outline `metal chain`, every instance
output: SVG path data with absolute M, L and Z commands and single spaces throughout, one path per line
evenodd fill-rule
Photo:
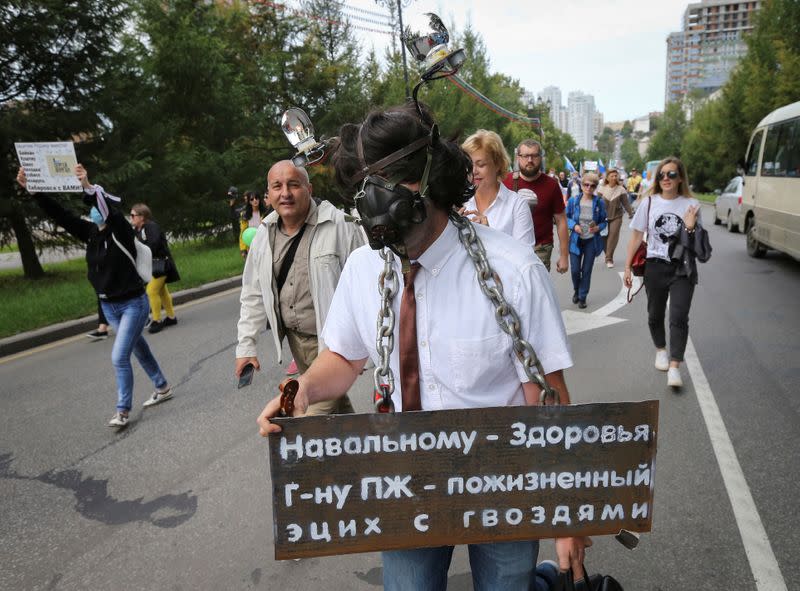
M 375 393 L 374 403 L 378 412 L 393 412 L 394 408 L 391 397 L 395 389 L 394 376 L 389 364 L 391 355 L 394 345 L 395 314 L 392 308 L 392 300 L 398 291 L 399 283 L 398 277 L 394 270 L 394 255 L 389 249 L 383 248 L 379 254 L 384 260 L 384 268 L 378 279 L 378 289 L 381 296 L 381 305 L 378 315 L 376 345 L 380 360 L 373 373 Z
M 521 321 L 517 313 L 504 297 L 502 282 L 489 264 L 485 249 L 472 224 L 468 219 L 455 212 L 451 212 L 449 218 L 457 228 L 460 241 L 473 262 L 480 288 L 494 306 L 496 319 L 501 329 L 512 338 L 513 349 L 522 366 L 527 378 L 541 387 L 540 400 L 542 404 L 549 402 L 558 404 L 560 400 L 559 393 L 546 382 L 541 364 L 532 346 L 520 336 Z M 380 253 L 385 262 L 383 271 L 379 277 L 378 286 L 382 299 L 377 324 L 377 349 L 382 361 L 374 372 L 374 380 L 376 396 L 375 403 L 379 411 L 386 412 L 391 403 L 391 395 L 394 391 L 394 376 L 388 362 L 394 345 L 393 333 L 395 318 L 392 308 L 392 299 L 398 290 L 398 278 L 393 267 L 394 255 L 385 247 Z
M 453 211 L 449 217 L 458 230 L 460 240 L 474 264 L 479 285 L 494 306 L 496 319 L 500 328 L 512 338 L 513 349 L 525 372 L 527 378 L 541 387 L 540 400 L 542 404 L 549 402 L 558 404 L 560 400 L 559 394 L 546 382 L 541 364 L 532 346 L 520 336 L 521 321 L 517 313 L 504 297 L 501 279 L 493 270 L 489 264 L 484 247 L 471 222 L 465 217 Z

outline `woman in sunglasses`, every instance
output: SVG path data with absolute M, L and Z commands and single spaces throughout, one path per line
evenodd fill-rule
M 626 287 L 632 287 L 632 263 L 634 255 L 646 231 L 647 235 L 647 248 L 644 284 L 647 295 L 648 323 L 652 339 L 656 349 L 655 368 L 667 372 L 667 385 L 678 389 L 683 385 L 679 368 L 683 359 L 688 337 L 688 317 L 697 277 L 696 260 L 708 260 L 711 250 L 706 233 L 700 223 L 699 203 L 691 194 L 685 167 L 677 157 L 668 157 L 659 163 L 647 197 L 640 202 L 630 226 L 633 231 L 628 246 L 623 281 Z M 665 315 L 669 298 L 669 354 L 666 348 Z
M 587 308 L 586 300 L 590 287 L 592 269 L 595 258 L 605 250 L 600 232 L 607 226 L 607 214 L 603 198 L 595 194 L 599 180 L 597 174 L 589 172 L 583 175 L 581 185 L 583 194 L 569 198 L 565 211 L 570 232 L 570 265 L 574 292 L 572 301 L 582 308 Z
M 240 221 L 240 250 L 242 258 L 245 259 L 248 253 L 248 246 L 244 241 L 242 237 L 245 230 L 251 227 L 257 228 L 270 211 L 264 200 L 254 191 L 247 191 L 245 194 L 245 205 L 242 211 Z

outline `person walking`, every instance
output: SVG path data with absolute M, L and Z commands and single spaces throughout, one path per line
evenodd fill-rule
M 96 330 L 86 334 L 86 336 L 91 341 L 98 341 L 108 339 L 108 322 L 103 313 L 101 303 L 99 298 L 97 298 L 98 320 L 98 326 Z
M 608 268 L 614 268 L 614 253 L 618 243 L 622 223 L 623 211 L 627 212 L 629 219 L 633 217 L 633 213 L 625 187 L 619 183 L 619 174 L 617 170 L 609 169 L 605 176 L 605 180 L 598 188 L 598 193 L 603 199 L 607 214 L 608 228 L 607 235 L 603 237 L 605 253 L 605 263 Z
M 573 364 L 553 285 L 541 261 L 520 241 L 479 224 L 468 224 L 451 212 L 463 206 L 469 186 L 470 159 L 456 144 L 431 135 L 431 114 L 410 104 L 370 113 L 361 126 L 349 124 L 340 129 L 341 144 L 332 159 L 337 179 L 347 191 L 360 188 L 359 177 L 378 183 L 383 196 L 391 190 L 392 198 L 381 203 L 403 204 L 394 211 L 409 213 L 387 229 L 387 206 L 364 197 L 357 204 L 374 249 L 361 248 L 350 256 L 335 292 L 322 335 L 327 347 L 298 379 L 294 414 L 302 414 L 309 404 L 335 399 L 357 379 L 368 358 L 379 364 L 375 318 L 386 305 L 397 320 L 384 336 L 398 347 L 387 359 L 395 380 L 391 402 L 399 412 L 539 404 L 540 386 L 527 377 L 477 278 L 473 260 L 460 239 L 460 232 L 468 232 L 481 246 L 519 315 L 523 339 L 531 344 L 542 362 L 545 380 L 559 392 L 562 404 L 570 404 L 563 371 Z M 551 588 L 537 564 L 539 540 L 468 545 L 475 589 L 541 590 Z M 384 588 L 388 591 L 445 589 L 454 545 L 382 552 Z M 587 539 L 566 537 L 555 544 L 560 561 L 579 569 Z M 262 437 L 281 430 L 268 420 L 279 413 L 280 396 L 269 402 L 257 419 Z M 399 281 L 396 296 L 382 296 L 377 289 L 390 264 Z M 386 189 L 385 178 L 403 178 L 393 189 Z M 388 261 L 376 250 L 383 247 L 395 253 Z M 483 181 L 497 174 L 497 168 L 491 165 Z M 388 305 L 381 297 L 392 297 Z M 407 147 L 417 142 L 417 150 Z
M 248 254 L 249 246 L 244 242 L 243 235 L 244 231 L 250 228 L 258 228 L 261 223 L 267 216 L 270 210 L 262 198 L 254 191 L 247 191 L 245 194 L 245 206 L 241 213 L 239 241 L 241 255 L 244 260 Z
M 504 185 L 522 196 L 529 195 L 528 201 L 533 220 L 535 240 L 534 250 L 549 272 L 551 268 L 551 260 L 554 247 L 554 226 L 559 238 L 559 250 L 556 265 L 557 272 L 564 273 L 568 270 L 569 259 L 568 244 L 568 229 L 564 212 L 565 202 L 558 181 L 542 172 L 542 163 L 544 156 L 544 149 L 539 141 L 532 139 L 525 139 L 516 147 L 515 154 L 518 171 L 507 174 L 503 181 Z
M 250 247 L 243 273 L 234 374 L 238 377 L 248 363 L 260 371 L 257 353 L 257 337 L 268 322 L 271 328 L 277 361 L 281 360 L 283 338 L 287 339 L 298 370 L 304 373 L 326 345 L 319 336 L 325 323 L 333 294 L 345 264 L 352 252 L 365 243 L 365 235 L 356 224 L 346 220 L 344 213 L 325 200 L 317 204 L 312 197 L 312 187 L 306 169 L 297 167 L 286 159 L 273 165 L 266 176 L 270 203 L 274 209 L 259 227 Z M 325 401 L 310 408 L 307 414 L 314 415 L 353 413 L 352 406 L 343 389 L 340 400 Z
M 149 310 L 144 284 L 135 267 L 135 231 L 115 205 L 119 200 L 106 194 L 100 186 L 91 184 L 83 166 L 78 164 L 74 170 L 84 190 L 84 203 L 91 206 L 89 214 L 91 222 L 84 220 L 65 208 L 55 199 L 45 194 L 33 194 L 33 198 L 48 217 L 86 245 L 86 258 L 88 269 L 88 278 L 100 299 L 103 312 L 116 334 L 112 352 L 112 359 L 117 381 L 117 400 L 116 411 L 107 425 L 119 429 L 128 426 L 132 402 L 134 381 L 131 354 L 135 355 L 155 387 L 153 394 L 143 402 L 143 407 L 150 407 L 171 398 L 174 393 L 142 334 Z M 19 168 L 16 181 L 23 189 L 27 189 L 27 179 L 24 169 Z
M 500 182 L 510 166 L 510 159 L 498 133 L 481 129 L 466 139 L 462 147 L 472 160 L 472 181 L 476 188 L 475 194 L 464 205 L 463 214 L 475 222 L 495 228 L 513 237 L 532 248 L 535 242 L 533 221 L 527 202 Z
M 710 257 L 711 251 L 707 233 L 701 223 L 699 202 L 692 195 L 685 167 L 678 157 L 668 157 L 660 162 L 655 171 L 652 187 L 639 205 L 630 226 L 632 232 L 628 246 L 623 280 L 625 287 L 632 287 L 632 264 L 634 255 L 646 231 L 647 235 L 646 265 L 643 279 L 647 297 L 648 324 L 652 340 L 656 348 L 655 369 L 667 372 L 667 385 L 676 388 L 683 387 L 680 371 L 688 338 L 688 319 L 695 286 L 698 281 L 696 261 L 706 262 Z M 665 326 L 666 306 L 669 300 L 669 353 L 667 349 Z
M 164 327 L 177 325 L 177 321 L 170 292 L 166 284 L 180 281 L 180 276 L 170 251 L 166 236 L 161 230 L 159 225 L 152 219 L 152 213 L 148 206 L 142 203 L 137 203 L 131 207 L 130 217 L 138 239 L 149 247 L 152 253 L 153 261 L 153 277 L 146 287 L 146 291 L 150 304 L 151 322 L 148 329 L 149 333 L 154 334 L 160 332 Z M 162 322 L 161 317 L 162 305 L 167 317 Z
M 598 175 L 592 172 L 583 174 L 582 181 L 582 196 L 570 197 L 566 209 L 566 215 L 570 231 L 570 240 L 569 244 L 571 273 L 574 291 L 572 302 L 578 304 L 579 308 L 587 308 L 586 300 L 590 288 L 592 271 L 595 258 L 603 251 L 603 242 L 600 233 L 607 225 L 607 216 L 603 199 L 595 193 L 599 179 Z

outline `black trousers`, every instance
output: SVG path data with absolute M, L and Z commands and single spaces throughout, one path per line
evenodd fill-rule
M 695 285 L 689 278 L 677 275 L 678 265 L 658 259 L 648 259 L 645 269 L 644 284 L 647 295 L 648 323 L 652 339 L 657 349 L 666 348 L 665 319 L 667 303 L 669 298 L 669 323 L 670 337 L 669 346 L 670 360 L 683 361 L 684 354 L 688 338 L 688 318 Z

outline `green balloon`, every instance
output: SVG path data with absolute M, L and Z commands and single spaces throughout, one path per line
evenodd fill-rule
M 251 227 L 244 230 L 242 234 L 242 239 L 245 244 L 249 247 L 253 240 L 257 232 L 257 229 Z

